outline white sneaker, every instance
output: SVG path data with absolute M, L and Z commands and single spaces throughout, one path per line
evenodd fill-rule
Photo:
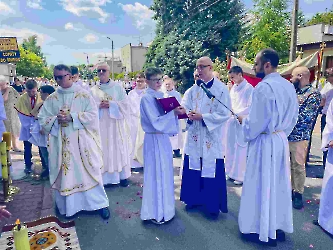
M 242 185 L 243 183 L 244 182 L 238 181 L 235 180 L 233 183 L 236 185 Z
M 230 180 L 230 178 L 227 174 L 226 176 L 226 180 Z

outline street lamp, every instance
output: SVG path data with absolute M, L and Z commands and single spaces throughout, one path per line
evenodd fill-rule
M 85 55 L 87 55 L 87 67 L 89 64 L 89 59 L 88 54 L 84 52 Z
M 112 41 L 112 67 L 111 65 L 112 69 L 112 78 L 114 81 L 114 47 L 113 40 L 109 37 L 106 38 Z

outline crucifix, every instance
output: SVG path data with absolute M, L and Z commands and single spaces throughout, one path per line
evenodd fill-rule
M 320 59 L 318 64 L 317 79 L 316 84 L 316 88 L 318 89 L 320 74 L 322 66 L 323 57 L 325 46 L 326 48 L 326 43 L 323 41 L 320 45 L 319 59 Z

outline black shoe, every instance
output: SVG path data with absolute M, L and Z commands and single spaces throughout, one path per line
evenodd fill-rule
M 48 170 L 44 170 L 41 175 L 41 178 L 44 179 L 49 179 L 49 171 Z
M 110 215 L 110 212 L 108 208 L 103 208 L 99 210 L 101 217 L 106 220 L 109 219 Z
M 313 224 L 317 226 L 320 226 L 318 220 L 313 220 Z
M 284 242 L 286 240 L 285 236 L 285 232 L 282 230 L 278 229 L 277 231 L 276 229 L 276 239 L 281 242 Z
M 32 169 L 30 168 L 25 168 L 24 171 L 24 173 L 28 175 L 32 173 Z
M 156 221 L 158 220 L 152 219 L 150 221 L 155 224 L 157 225 L 161 225 L 165 223 L 164 219 L 163 218 L 160 222 Z
M 188 204 L 185 206 L 185 210 L 190 211 L 188 210 L 192 210 L 198 207 L 198 205 L 191 205 Z
M 294 207 L 296 209 L 302 209 L 303 207 L 302 194 L 298 193 L 299 192 L 294 192 L 293 208 Z
M 182 156 L 182 154 L 180 154 L 180 149 L 176 149 L 178 150 L 173 150 L 174 154 L 173 153 L 173 158 L 181 158 Z
M 124 187 L 128 187 L 129 185 L 129 183 L 127 179 L 123 179 L 125 180 L 120 180 L 120 186 Z

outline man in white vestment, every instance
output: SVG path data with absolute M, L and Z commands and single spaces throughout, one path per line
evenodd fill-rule
M 247 153 L 248 143 L 245 141 L 242 127 L 234 114 L 228 121 L 226 125 L 225 142 L 226 153 L 225 158 L 225 167 L 226 171 L 227 179 L 231 178 L 235 185 L 240 185 L 243 183 L 246 167 Z M 253 86 L 246 81 L 243 76 L 243 71 L 241 67 L 237 66 L 233 66 L 228 72 L 229 80 L 235 82 L 230 92 L 231 101 L 232 107 L 233 112 L 238 116 L 244 116 L 248 115 L 252 100 Z
M 91 91 L 90 87 L 79 78 L 79 70 L 76 66 L 72 66 L 70 67 L 73 79 L 74 84 L 75 84 L 86 90 L 90 93 L 91 93 Z
M 327 111 L 326 124 L 325 128 L 323 132 L 322 141 L 322 151 L 328 151 L 326 160 L 326 164 L 322 186 L 321 196 L 320 198 L 319 217 L 318 221 L 314 221 L 314 224 L 322 227 L 326 231 L 333 236 L 333 103 L 331 102 Z
M 142 96 L 145 94 L 146 90 L 145 76 L 144 73 L 138 73 L 136 76 L 136 87 L 128 93 L 128 97 L 130 104 L 131 113 L 130 114 L 130 122 L 131 130 L 132 146 L 135 148 L 132 151 L 131 160 L 132 158 L 131 168 L 138 168 L 143 166 L 143 148 L 144 132 L 141 125 L 140 118 L 140 104 Z
M 99 109 L 100 129 L 102 141 L 103 157 L 104 165 L 102 169 L 104 185 L 111 184 L 119 184 L 124 187 L 128 186 L 128 179 L 131 175 L 131 164 L 132 144 L 129 124 L 130 104 L 124 88 L 119 84 L 109 79 L 110 73 L 110 68 L 108 64 L 102 64 L 97 67 L 98 76 L 100 80 L 100 84 L 91 88 L 92 94 Z
M 230 95 L 225 84 L 213 77 L 213 63 L 209 57 L 201 57 L 197 62 L 196 66 L 199 78 L 203 81 L 202 85 L 217 97 L 213 100 L 208 97 L 203 88 L 195 84 L 183 95 L 182 105 L 186 110 L 190 121 L 187 124 L 188 130 L 185 141 L 184 152 L 184 160 L 180 200 L 186 204 L 186 209 L 192 209 L 196 207 L 202 207 L 207 215 L 214 219 L 218 218 L 220 211 L 227 214 L 227 195 L 222 143 L 222 126 L 230 117 L 231 113 L 226 107 L 231 108 L 231 104 Z M 223 103 L 225 105 L 220 104 L 217 99 Z
M 248 240 L 259 242 L 275 246 L 277 244 L 276 239 L 280 240 L 284 240 L 285 236 L 284 232 L 293 233 L 293 228 L 291 190 L 290 154 L 287 137 L 293 129 L 296 123 L 298 116 L 298 101 L 294 87 L 290 82 L 283 78 L 277 73 L 277 69 L 279 62 L 278 54 L 272 49 L 264 49 L 257 54 L 253 68 L 257 77 L 263 79 L 256 87 L 253 92 L 251 108 L 249 114 L 246 118 L 239 116 L 239 120 L 243 127 L 245 141 L 249 142 L 247 165 L 243 185 L 239 216 L 239 228 L 244 237 Z
M 181 124 L 179 121 L 179 127 L 178 134 L 177 134 L 170 136 L 170 139 L 172 147 L 174 153 L 173 157 L 176 158 L 181 158 L 182 154 L 181 156 L 180 150 L 183 149 L 183 138 L 182 133 Z M 181 102 L 181 94 L 177 91 L 175 89 L 175 84 L 173 80 L 174 79 L 167 77 L 169 78 L 165 78 L 164 83 L 165 88 L 164 97 L 175 97 L 180 104 Z
M 109 202 L 103 186 L 102 174 L 101 170 L 103 167 L 101 141 L 99 130 L 98 109 L 92 97 L 88 92 L 73 84 L 71 72 L 70 68 L 65 65 L 58 65 L 54 67 L 54 77 L 59 85 L 58 89 L 45 100 L 41 109 L 38 115 L 38 120 L 45 134 L 50 134 L 49 149 L 49 154 L 50 182 L 53 189 L 55 189 L 55 201 L 60 214 L 70 217 L 83 210 L 88 211 L 93 211 L 98 210 L 103 219 L 108 219 L 110 215 L 108 207 Z

